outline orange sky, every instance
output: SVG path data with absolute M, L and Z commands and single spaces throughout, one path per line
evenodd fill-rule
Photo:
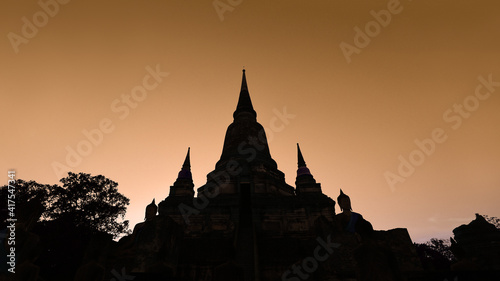
M 126 215 L 133 225 L 143 219 L 145 206 L 155 197 L 158 203 L 167 196 L 190 145 L 192 170 L 196 188 L 202 185 L 220 157 L 225 132 L 237 103 L 243 65 L 247 70 L 248 86 L 258 120 L 266 129 L 272 155 L 289 184 L 294 185 L 296 170 L 296 142 L 300 143 L 306 163 L 326 194 L 335 199 L 341 187 L 351 198 L 353 207 L 378 229 L 406 227 L 415 241 L 421 242 L 433 237 L 449 237 L 453 228 L 474 219 L 474 213 L 500 217 L 500 165 L 500 85 L 500 22 L 498 1 L 271 1 L 222 0 L 218 1 L 113 1 L 43 0 L 39 1 L 3 1 L 0 5 L 0 35 L 0 84 L 2 129 L 0 170 L 16 169 L 18 178 L 56 184 L 59 178 L 53 167 L 55 163 L 68 166 L 67 149 L 75 149 L 87 140 L 84 131 L 93 132 L 104 122 L 102 140 L 96 139 L 71 171 L 104 175 L 119 183 L 119 191 L 132 200 Z M 410 155 L 418 166 L 391 187 L 384 175 L 390 173 L 401 176 L 398 170 L 402 158 L 409 162 Z M 434 149 L 419 153 L 415 140 L 431 139 L 435 130 Z M 295 117 L 284 123 L 274 121 L 284 110 Z M 146 77 L 157 68 L 164 74 L 156 80 Z M 145 80 L 149 89 L 142 96 L 138 90 Z M 349 54 L 345 54 L 340 45 L 348 46 Z M 133 97 L 128 101 L 122 100 L 122 95 Z

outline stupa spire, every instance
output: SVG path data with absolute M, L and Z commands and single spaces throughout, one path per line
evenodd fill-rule
M 248 91 L 247 83 L 246 79 L 245 70 L 243 67 L 242 73 L 243 71 L 242 78 L 242 83 L 241 88 L 242 92 L 244 90 Z
M 191 198 L 194 196 L 194 192 L 193 188 L 194 186 L 191 173 L 190 166 L 190 148 L 188 148 L 187 154 L 182 167 L 178 174 L 178 176 L 172 187 L 170 187 L 170 191 L 169 196 L 176 196 L 187 197 Z
M 301 167 L 306 167 L 306 163 L 305 162 L 302 154 L 300 148 L 299 144 L 297 142 L 297 146 L 298 160 L 298 165 L 299 169 Z
M 264 128 L 256 119 L 256 113 L 252 105 L 248 89 L 245 70 L 243 69 L 241 87 L 239 97 L 236 109 L 233 114 L 234 119 L 227 129 L 222 152 L 220 159 L 216 165 L 217 172 L 226 173 L 226 164 L 232 165 L 236 161 L 241 161 L 240 165 L 245 166 L 264 165 L 272 170 L 277 170 L 277 164 L 271 157 Z M 247 155 L 249 150 L 255 152 L 252 156 Z M 249 169 L 244 171 L 250 171 Z M 275 171 L 281 173 L 281 171 Z
M 188 147 L 188 151 L 184 162 L 182 168 L 184 170 L 190 170 L 190 147 Z
M 322 194 L 321 188 L 321 184 L 317 183 L 310 171 L 307 167 L 302 154 L 299 144 L 297 142 L 297 151 L 298 165 L 296 181 L 296 191 L 297 195 L 316 194 Z
M 307 175 L 311 175 L 310 171 L 307 167 L 302 154 L 300 148 L 299 144 L 297 142 L 297 149 L 298 163 L 297 176 Z
M 190 169 L 190 147 L 188 147 L 188 149 L 186 157 L 182 167 L 181 170 L 178 175 L 178 179 L 192 179 L 192 175 Z
M 234 113 L 233 112 L 233 117 L 235 118 L 241 113 L 249 113 L 254 116 L 255 119 L 256 117 L 256 113 L 253 107 L 250 97 L 247 84 L 245 70 L 244 68 L 243 70 L 241 88 L 238 102 L 237 107 Z

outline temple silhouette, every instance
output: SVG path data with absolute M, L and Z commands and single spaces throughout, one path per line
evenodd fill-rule
M 157 205 L 154 200 L 146 209 L 146 220 L 135 227 L 133 234 L 122 239 L 112 268 L 124 268 L 139 279 L 149 280 L 147 276 L 156 276 L 154 280 L 246 280 L 294 280 L 409 280 L 413 273 L 421 270 L 421 266 L 407 229 L 401 228 L 378 232 L 359 214 L 352 212 L 350 197 L 342 192 L 337 201 L 342 209 L 342 213 L 336 214 L 334 200 L 323 193 L 321 187 L 307 166 L 297 143 L 297 171 L 295 187 L 286 183 L 284 173 L 278 169 L 276 161 L 272 158 L 263 126 L 257 122 L 257 114 L 252 105 L 244 70 L 233 122 L 228 126 L 220 158 L 215 165 L 215 169 L 207 174 L 207 182 L 195 191 L 190 168 L 190 153 L 189 149 L 177 179 L 170 188 L 169 195 Z

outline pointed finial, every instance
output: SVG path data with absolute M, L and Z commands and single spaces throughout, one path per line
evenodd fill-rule
M 312 177 L 312 176 L 309 169 L 307 167 L 303 157 L 298 143 L 297 144 L 297 154 L 298 162 L 297 177 L 305 175 Z
M 155 198 L 153 199 L 151 204 L 155 205 Z
M 297 146 L 298 160 L 298 167 L 306 167 L 306 164 L 302 155 L 299 144 L 297 142 Z
M 190 147 L 188 147 L 188 151 L 184 162 L 182 168 L 182 170 L 190 170 Z
M 247 83 L 246 78 L 245 69 L 242 70 L 243 73 L 242 78 L 241 91 L 245 91 L 244 90 L 248 91 Z
M 180 172 L 178 174 L 178 179 L 192 179 L 192 175 L 190 169 L 190 147 L 188 147 L 188 151 L 184 162 Z
M 342 190 L 341 188 L 340 191 L 340 195 L 345 195 Z
M 234 113 L 233 112 L 233 116 L 235 119 L 238 114 L 243 112 L 252 114 L 255 118 L 256 117 L 256 113 L 253 107 L 250 97 L 247 84 L 245 70 L 244 68 L 243 70 L 241 88 L 239 97 L 237 107 Z

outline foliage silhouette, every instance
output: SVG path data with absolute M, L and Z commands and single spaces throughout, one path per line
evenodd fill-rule
M 492 224 L 498 229 L 500 229 L 500 218 L 488 216 L 489 215 L 482 215 L 485 219 L 488 222 Z
M 83 173 L 76 174 L 70 172 L 67 177 L 60 180 L 63 186 L 57 186 L 53 192 L 56 197 L 53 204 L 49 208 L 52 219 L 70 218 L 74 222 L 75 226 L 87 227 L 91 229 L 112 234 L 114 238 L 123 233 L 128 233 L 128 221 L 118 222 L 119 217 L 124 218 L 126 211 L 126 207 L 129 203 L 129 199 L 118 192 L 117 187 L 117 183 L 101 175 L 95 176 Z
M 432 238 L 431 240 L 424 243 L 414 243 L 418 255 L 421 261 L 424 270 L 449 270 L 451 264 L 456 260 L 453 254 L 450 249 L 451 242 L 446 239 L 440 239 Z
M 67 177 L 60 180 L 63 186 L 57 185 L 52 185 L 40 184 L 34 181 L 30 181 L 16 180 L 16 203 L 18 209 L 22 209 L 27 206 L 27 202 L 35 200 L 41 202 L 43 210 L 39 220 L 42 221 L 65 220 L 70 221 L 77 227 L 84 227 L 99 232 L 104 232 L 110 234 L 115 238 L 123 234 L 129 234 L 130 230 L 128 229 L 129 223 L 127 220 L 121 222 L 117 221 L 124 218 L 129 199 L 118 192 L 117 183 L 101 175 L 93 176 L 89 174 L 83 173 L 78 174 L 69 172 Z M 0 193 L 0 197 L 6 198 L 7 194 L 7 186 L 2 186 Z M 4 224 L 7 214 L 3 209 L 1 220 Z M 1 198 L 2 202 L 7 202 Z
M 460 257 L 454 255 L 452 251 L 452 245 L 450 239 L 442 239 L 432 238 L 431 240 L 424 243 L 414 243 L 418 254 L 421 260 L 423 266 L 425 270 L 449 270 L 450 266 L 458 260 L 460 260 Z M 487 221 L 492 224 L 498 229 L 500 229 L 500 219 L 496 217 L 493 217 L 485 215 L 481 215 Z
M 55 197 L 53 196 L 49 196 L 50 191 L 56 187 L 54 185 L 40 184 L 34 181 L 26 181 L 18 179 L 15 184 L 15 201 L 17 210 L 22 210 L 26 208 L 30 208 L 28 202 L 32 202 L 36 201 L 42 205 L 43 212 L 41 215 L 41 220 L 46 220 L 50 218 L 49 206 L 52 204 Z M 0 189 L 0 197 L 3 202 L 7 202 L 6 198 L 7 198 L 8 189 L 7 186 L 2 186 Z M 1 220 L 3 223 L 7 216 L 6 209 L 2 209 L 2 215 Z

